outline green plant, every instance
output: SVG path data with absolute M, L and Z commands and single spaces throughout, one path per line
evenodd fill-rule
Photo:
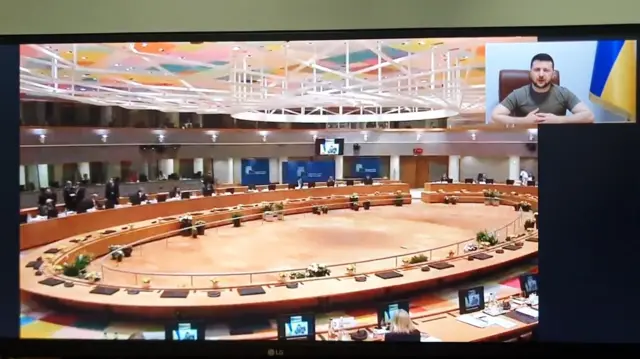
M 487 246 L 492 246 L 498 244 L 498 240 L 495 234 L 487 232 L 489 231 L 484 230 L 485 231 L 478 232 L 476 235 L 476 240 L 479 244 Z
M 81 254 L 76 257 L 74 261 L 70 263 L 63 263 L 63 275 L 71 277 L 76 277 L 83 273 L 91 262 L 92 258 L 89 254 Z
M 426 255 L 422 254 L 418 254 L 411 257 L 409 261 L 410 264 L 414 264 L 423 263 L 428 261 L 428 257 Z
M 273 211 L 274 209 L 274 204 L 272 203 L 264 203 L 262 206 L 262 211 L 264 212 Z
M 358 203 L 359 199 L 359 197 L 357 193 L 352 194 L 349 198 L 351 203 Z
M 533 219 L 527 219 L 524 224 L 525 231 L 527 229 L 531 229 L 535 228 L 536 221 Z
M 306 273 L 304 272 L 298 271 L 300 272 L 293 272 L 289 273 L 289 279 L 293 279 L 291 280 L 298 279 L 303 279 L 307 277 Z
M 309 277 L 322 277 L 329 276 L 331 273 L 330 269 L 328 269 L 326 265 L 322 264 L 316 264 L 314 263 L 309 266 L 306 270 L 306 276 Z
M 284 204 L 283 202 L 279 202 L 274 205 L 274 210 L 279 212 L 284 210 Z

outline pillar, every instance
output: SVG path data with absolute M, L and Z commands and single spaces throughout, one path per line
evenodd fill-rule
M 49 187 L 49 180 L 48 165 L 46 164 L 38 164 L 37 167 L 37 173 L 38 183 L 40 188 L 44 188 Z
M 28 181 L 34 185 L 34 189 L 36 189 L 36 190 L 40 188 L 39 184 L 38 175 L 38 169 L 37 165 L 28 165 L 26 168 L 26 173 Z
M 193 170 L 194 174 L 200 172 L 203 176 L 207 174 L 205 173 L 204 168 L 204 159 L 202 158 L 194 158 L 193 161 L 194 161 Z
M 141 164 L 140 170 L 140 174 L 143 174 L 147 176 L 148 179 L 149 177 L 149 164 L 147 161 L 143 161 Z
M 234 179 L 236 176 L 234 175 L 235 171 L 235 163 L 234 158 L 229 157 L 231 158 L 228 158 L 227 163 L 228 168 L 227 169 L 228 177 L 227 177 L 225 182 L 231 184 L 235 184 Z M 242 177 L 238 177 L 238 181 L 240 182 Z M 241 168 L 240 171 L 241 173 Z
M 120 180 L 125 180 L 121 178 L 122 176 L 122 170 L 120 162 L 110 162 L 108 163 L 107 164 L 107 177 L 110 178 L 115 178 L 117 177 L 122 179 Z
M 509 172 L 508 179 L 513 180 L 515 180 L 514 181 L 519 179 L 520 169 L 520 157 L 518 156 L 510 156 L 509 159 Z
M 53 167 L 53 181 L 58 182 L 59 185 L 64 185 L 64 168 L 62 164 L 55 164 Z
M 192 118 L 192 122 L 193 128 L 202 128 L 202 114 L 193 114 Z
M 113 108 L 110 106 L 103 106 L 102 108 L 101 106 L 100 119 L 100 126 L 102 126 L 106 127 L 110 125 L 113 119 Z
M 86 174 L 88 177 L 89 180 L 91 178 L 90 169 L 90 163 L 88 162 L 82 162 L 77 164 L 78 171 L 80 175 L 80 179 L 83 179 L 84 175 Z
M 173 123 L 174 128 L 180 128 L 179 113 L 167 113 L 167 119 L 172 125 Z
M 344 157 L 342 156 L 336 156 L 335 159 L 335 179 L 342 179 L 343 177 Z
M 400 156 L 398 155 L 393 155 L 391 156 L 390 157 L 390 165 L 389 170 L 390 180 L 400 181 Z
M 454 181 L 452 182 L 459 182 L 460 180 L 460 156 L 456 155 L 452 156 L 449 156 L 448 167 L 448 177 Z
M 288 162 L 288 157 L 280 157 L 278 161 L 278 183 L 282 184 L 284 182 L 283 171 L 283 167 L 284 163 Z
M 269 182 L 272 183 L 276 183 L 276 182 L 280 183 L 280 178 L 282 176 L 277 174 L 281 171 L 281 167 L 279 167 L 280 162 L 280 158 L 269 158 Z
M 172 159 L 160 159 L 158 165 L 159 170 L 164 175 L 162 176 L 167 177 L 172 174 L 175 173 L 174 168 L 174 160 Z
M 20 165 L 19 168 L 19 185 L 22 186 L 26 186 L 26 169 L 24 165 Z

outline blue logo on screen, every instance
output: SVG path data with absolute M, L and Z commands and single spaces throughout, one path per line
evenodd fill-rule
M 300 177 L 304 175 L 306 171 L 305 172 L 305 167 L 303 166 L 298 166 L 296 172 L 297 177 Z
M 253 170 L 252 166 L 248 165 L 250 166 L 245 166 L 244 173 L 247 175 L 265 175 L 266 173 L 266 171 L 257 171 Z
M 356 172 L 359 173 L 377 173 L 377 168 L 364 168 L 366 167 L 362 164 L 356 164 L 355 167 Z

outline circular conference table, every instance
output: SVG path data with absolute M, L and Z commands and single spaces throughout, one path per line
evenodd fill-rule
M 162 298 L 163 288 L 143 289 L 139 286 L 121 289 L 110 295 L 88 294 L 97 287 L 108 287 L 108 283 L 95 283 L 63 276 L 57 273 L 46 273 L 40 276 L 34 275 L 34 270 L 26 266 L 48 252 L 52 255 L 50 267 L 72 260 L 80 254 L 91 253 L 98 257 L 108 254 L 110 245 L 139 244 L 161 238 L 179 229 L 177 215 L 190 213 L 194 220 L 204 220 L 208 227 L 230 223 L 230 212 L 240 211 L 246 220 L 262 218 L 260 203 L 288 200 L 286 208 L 293 213 L 309 212 L 315 205 L 326 205 L 335 209 L 349 207 L 349 194 L 358 193 L 360 201 L 369 200 L 375 205 L 392 205 L 399 190 L 405 203 L 412 203 L 407 184 L 384 184 L 384 185 L 322 188 L 234 194 L 106 210 L 27 224 L 22 227 L 68 222 L 56 225 L 62 229 L 69 225 L 78 227 L 66 230 L 72 234 L 65 237 L 59 234 L 48 238 L 54 242 L 28 252 L 21 260 L 21 291 L 25 295 L 57 302 L 69 307 L 99 310 L 106 309 L 113 313 L 154 317 L 172 317 L 177 310 L 186 315 L 234 313 L 239 309 L 245 312 L 279 311 L 291 308 L 318 308 L 342 303 L 393 295 L 465 278 L 486 271 L 495 270 L 537 255 L 538 246 L 535 232 L 525 233 L 521 227 L 521 217 L 514 223 L 509 224 L 519 236 L 482 252 L 493 252 L 490 260 L 468 260 L 469 256 L 478 252 L 465 253 L 460 249 L 451 258 L 431 259 L 429 263 L 445 262 L 453 266 L 442 270 L 421 271 L 419 265 L 405 265 L 387 270 L 401 273 L 402 277 L 386 280 L 373 273 L 357 273 L 356 277 L 365 276 L 367 281 L 355 283 L 354 277 L 338 270 L 334 276 L 301 280 L 297 289 L 290 289 L 279 282 L 251 284 L 229 288 L 184 288 L 179 290 L 188 294 L 188 298 Z M 537 203 L 537 198 L 529 193 L 519 194 L 519 190 L 532 190 L 526 187 L 509 186 L 510 191 L 500 201 L 509 206 L 522 199 Z M 461 202 L 482 202 L 482 197 L 478 193 L 455 188 L 449 193 L 458 193 Z M 423 200 L 437 197 L 446 194 L 446 189 L 439 188 L 434 192 L 423 192 Z M 41 283 L 46 278 L 72 283 L 73 287 L 62 285 L 49 286 Z M 263 291 L 259 295 L 241 295 L 239 290 L 258 287 Z M 498 250 L 519 243 L 519 250 Z M 213 299 L 208 294 L 214 290 L 220 294 Z

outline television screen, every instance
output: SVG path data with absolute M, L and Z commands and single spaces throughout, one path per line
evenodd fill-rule
M 278 328 L 278 336 L 279 340 L 315 340 L 315 314 L 294 314 L 280 317 L 277 324 Z
M 521 289 L 524 294 L 528 297 L 529 295 L 537 293 L 538 289 L 538 278 L 537 274 L 529 273 L 520 276 L 519 279 Z
M 204 330 L 200 323 L 188 322 L 180 322 L 176 323 L 172 323 L 166 327 L 165 332 L 165 336 L 168 340 L 179 341 L 187 341 L 204 340 Z
M 468 289 L 460 290 L 458 295 L 459 297 L 459 306 L 460 314 L 466 314 L 484 310 L 485 306 L 484 291 L 484 286 L 481 286 Z
M 345 154 L 344 153 L 344 139 L 316 139 L 315 145 L 316 149 L 316 154 L 324 156 L 341 155 Z
M 395 301 L 397 302 L 385 303 L 379 306 L 377 316 L 378 324 L 380 328 L 384 328 L 390 324 L 396 313 L 400 310 L 404 310 L 409 314 L 409 301 Z

